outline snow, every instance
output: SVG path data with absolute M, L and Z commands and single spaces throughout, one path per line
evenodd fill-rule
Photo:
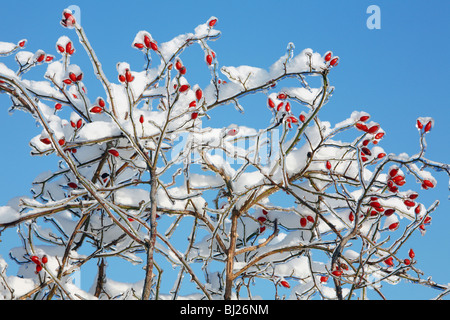
M 17 48 L 17 45 L 13 43 L 5 42 L 0 42 L 0 56 L 8 55 L 9 54 Z
M 20 216 L 19 212 L 14 209 L 10 206 L 4 206 L 0 207 L 0 224 L 5 224 L 10 223 L 20 218 Z

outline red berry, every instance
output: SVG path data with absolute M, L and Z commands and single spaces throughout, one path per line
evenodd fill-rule
M 338 57 L 334 57 L 330 62 L 330 66 L 333 66 L 334 67 L 338 65 L 339 59 Z
M 353 212 L 350 212 L 349 217 L 349 221 L 352 222 L 354 221 L 354 216 Z
M 329 170 L 331 170 L 332 166 L 330 162 L 328 160 L 326 163 L 326 168 Z
M 393 231 L 397 230 L 399 226 L 399 222 L 395 222 L 395 223 L 390 224 L 388 228 L 389 228 L 389 230 Z
M 390 177 L 395 177 L 397 174 L 399 169 L 398 168 L 394 168 L 390 170 L 389 173 Z
M 45 54 L 41 54 L 37 59 L 37 63 L 38 61 L 39 63 L 43 61 L 45 58 Z
M 150 45 L 151 49 L 155 51 L 158 51 L 158 47 L 156 42 L 151 42 Z
M 423 185 L 424 185 L 429 188 L 433 188 L 434 186 L 434 184 L 429 180 L 425 180 L 423 181 Z
M 108 152 L 109 153 L 114 156 L 117 157 L 119 156 L 119 152 L 117 150 L 113 149 L 109 149 Z
M 70 41 L 66 44 L 66 48 L 65 51 L 70 54 L 72 53 L 70 52 L 73 52 L 72 42 Z
M 370 204 L 370 206 L 376 208 L 381 207 L 381 204 L 380 203 L 376 201 L 372 201 Z
M 197 112 L 193 112 L 191 115 L 191 119 L 195 120 L 198 116 L 198 113 Z
M 357 129 L 362 131 L 366 132 L 368 131 L 368 127 L 365 125 L 361 123 L 357 122 L 355 125 Z
M 409 259 L 405 258 L 403 262 L 404 262 L 405 265 L 410 265 L 411 263 L 411 261 Z
M 195 100 L 191 101 L 189 104 L 189 108 L 193 108 L 196 107 L 197 104 Z
M 408 254 L 411 259 L 414 259 L 415 255 L 415 253 L 413 249 L 410 249 Z
M 55 103 L 55 108 L 56 110 L 60 110 L 62 108 L 62 104 L 58 103 L 56 105 Z
M 18 45 L 21 47 L 24 47 L 26 42 L 27 41 L 23 40 L 21 41 L 20 41 Z
M 73 73 L 72 72 L 70 73 L 69 74 L 70 81 L 71 80 L 74 82 L 78 81 L 77 80 L 77 76 Z
M 392 267 L 393 265 L 394 267 L 393 257 L 391 257 L 387 258 L 385 261 L 384 259 L 384 263 L 388 264 L 387 265 Z
M 45 59 L 46 62 L 49 62 L 53 60 L 54 58 L 54 56 L 48 55 L 47 55 Z
M 45 264 L 48 262 L 48 259 L 46 255 L 45 254 L 42 258 L 42 263 Z
M 366 121 L 371 117 L 367 115 L 365 116 L 361 116 L 359 120 L 359 121 L 364 122 Z
M 329 52 L 326 52 L 324 59 L 327 63 L 328 62 L 331 60 L 332 56 L 332 51 L 327 51 Z
M 64 79 L 63 82 L 66 84 L 71 85 L 72 84 L 72 80 L 68 79 Z
M 36 264 L 40 264 L 40 261 L 38 257 L 34 255 L 30 257 L 31 261 L 35 263 Z
M 212 56 L 208 54 L 206 57 L 206 61 L 208 65 L 211 65 L 212 64 L 212 60 L 213 60 Z
M 320 282 L 325 283 L 328 281 L 328 277 L 326 276 L 321 276 L 320 278 Z
M 197 101 L 199 101 L 202 97 L 203 93 L 202 95 L 202 91 L 201 89 L 197 89 L 195 93 Z
M 363 147 L 361 150 L 364 154 L 370 156 L 371 154 L 370 148 L 369 150 L 367 147 Z
M 179 74 L 185 75 L 187 70 L 185 66 L 181 67 L 179 71 L 181 73 Z
M 385 133 L 384 132 L 380 132 L 376 134 L 375 138 L 377 139 L 381 139 L 384 135 Z
M 378 159 L 381 159 L 386 156 L 386 153 L 379 153 L 377 156 Z
M 134 46 L 139 49 L 143 49 L 144 48 L 144 44 L 140 43 L 135 43 Z
M 261 233 L 265 231 L 266 227 L 265 226 L 261 226 L 259 229 L 260 234 Z
M 424 224 L 427 225 L 431 223 L 432 218 L 429 216 L 427 216 L 424 220 Z
M 290 104 L 288 101 L 285 106 L 285 110 L 286 112 L 290 112 L 291 109 Z
M 92 113 L 101 113 L 103 110 L 104 109 L 98 106 L 95 106 L 91 108 L 90 111 Z
M 181 93 L 187 91 L 190 87 L 191 86 L 184 84 L 186 85 L 181 85 L 179 89 L 179 93 L 180 91 Z
M 178 70 L 180 70 L 182 67 L 183 66 L 180 60 L 177 60 L 175 64 L 175 68 Z
M 375 126 L 370 127 L 367 132 L 371 134 L 372 134 L 376 133 L 379 129 L 380 127 L 377 125 L 373 125 Z
M 300 223 L 301 227 L 306 227 L 307 223 L 307 219 L 303 217 L 300 219 Z
M 305 122 L 306 118 L 304 114 L 301 114 L 299 117 L 299 118 L 301 122 Z
M 78 185 L 77 184 L 73 182 L 69 182 L 67 185 L 71 188 L 73 189 L 77 189 L 78 187 Z
M 126 70 L 125 75 L 126 81 L 128 82 L 132 82 L 134 80 L 134 76 L 132 74 L 129 70 Z
M 119 81 L 123 83 L 124 81 L 125 83 L 126 79 L 124 75 L 119 75 L 118 77 Z
M 336 270 L 332 272 L 333 275 L 337 277 L 339 277 L 344 273 L 340 270 Z
M 423 128 L 423 125 L 420 120 L 417 120 L 417 126 L 419 130 Z
M 267 219 L 266 217 L 262 216 L 258 217 L 257 219 L 260 223 L 264 223 Z
M 150 48 L 151 39 L 147 36 L 149 35 L 145 35 L 144 38 L 144 43 L 147 48 Z
M 290 286 L 288 282 L 284 280 L 280 282 L 281 285 L 286 288 L 290 288 Z
M 275 109 L 275 104 L 272 99 L 269 98 L 268 101 L 268 106 L 273 109 L 274 107 Z
M 411 207 L 415 206 L 415 202 L 411 200 L 405 200 L 404 203 L 407 207 Z
M 398 175 L 396 176 L 392 179 L 395 184 L 400 185 L 401 185 L 402 181 L 406 181 L 405 180 L 404 176 Z
M 277 97 L 278 99 L 283 100 L 287 98 L 287 95 L 284 93 L 280 93 Z
M 421 210 L 421 206 L 422 205 L 418 204 L 415 209 L 414 212 L 415 210 L 415 214 L 420 214 Z
M 412 200 L 416 200 L 414 199 L 418 198 L 419 194 L 415 192 L 412 192 L 412 193 L 408 195 L 408 198 Z
M 36 267 L 36 273 L 39 273 L 42 269 L 42 265 L 41 264 L 37 264 Z
M 142 125 L 144 122 L 144 116 L 142 115 L 140 115 L 139 121 Z
M 262 209 L 262 213 L 265 215 L 269 214 L 268 213 L 268 211 L 264 209 Z
M 63 138 L 59 140 L 58 143 L 61 147 L 62 146 L 65 144 L 65 139 Z
M 424 132 L 429 132 L 431 130 L 432 126 L 432 121 L 430 121 L 425 125 Z
M 315 222 L 314 217 L 308 215 L 307 218 L 308 221 L 312 223 L 314 223 Z
M 389 209 L 385 210 L 384 214 L 385 216 L 389 216 L 393 214 L 394 212 L 395 214 L 395 210 L 393 209 Z
M 98 101 L 99 106 L 102 108 L 106 107 L 105 106 L 105 101 L 101 98 L 99 98 Z
M 213 26 L 217 23 L 217 19 L 213 19 L 211 20 L 210 20 L 208 24 L 210 28 L 211 27 L 215 27 Z
M 82 124 L 83 124 L 83 120 L 81 118 L 79 119 L 78 120 L 76 124 L 76 128 L 78 129 L 81 128 Z

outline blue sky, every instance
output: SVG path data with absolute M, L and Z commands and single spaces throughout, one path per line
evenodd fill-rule
M 0 41 L 15 42 L 23 38 L 28 38 L 27 50 L 34 51 L 40 48 L 56 56 L 55 41 L 65 33 L 75 40 L 75 33 L 59 26 L 61 10 L 70 5 L 78 5 L 81 10 L 82 24 L 108 76 L 114 80 L 116 76 L 115 64 L 119 61 L 127 61 L 137 70 L 144 64 L 142 57 L 130 46 L 138 30 L 147 30 L 161 43 L 182 33 L 189 32 L 212 16 L 220 18 L 217 27 L 223 35 L 212 45 L 221 65 L 268 67 L 284 53 L 288 43 L 293 42 L 298 53 L 306 47 L 322 53 L 331 50 L 340 57 L 340 64 L 330 75 L 330 82 L 336 89 L 331 101 L 321 113 L 320 118 L 335 123 L 345 119 L 355 110 L 363 110 L 371 114 L 373 120 L 378 121 L 387 133 L 382 145 L 387 152 L 415 154 L 418 150 L 418 136 L 414 121 L 420 116 L 431 116 L 437 121 L 428 138 L 427 158 L 446 163 L 450 159 L 448 127 L 450 100 L 447 92 L 449 64 L 450 1 L 385 1 L 379 0 L 323 1 L 247 1 L 101 1 L 26 1 L 2 3 L 0 14 Z M 29 115 L 19 112 L 8 116 L 9 98 L 0 95 L 0 131 L 4 156 L 0 158 L 0 205 L 5 205 L 10 198 L 20 195 L 28 195 L 32 179 L 43 171 L 54 168 L 55 159 L 33 158 L 29 155 L 28 141 L 40 132 Z M 448 266 L 450 262 L 450 225 L 448 180 L 444 174 L 435 174 L 439 184 L 435 189 L 422 193 L 420 198 L 428 206 L 437 198 L 441 201 L 440 207 L 433 215 L 433 222 L 425 236 L 415 235 L 409 240 L 415 250 L 419 268 L 438 282 L 449 283 Z M 385 286 L 387 298 L 432 298 L 436 293 L 420 286 L 406 285 L 393 287 Z M 249 106 L 245 115 L 232 112 L 223 121 L 252 125 L 259 114 L 256 106 Z M 377 5 L 381 10 L 381 30 L 369 30 L 365 21 L 370 17 L 365 11 L 369 5 Z M 183 59 L 194 68 L 204 64 L 200 50 L 194 50 Z M 74 41 L 80 55 L 78 64 L 89 66 L 80 44 Z M 85 80 L 91 91 L 101 90 L 95 79 Z

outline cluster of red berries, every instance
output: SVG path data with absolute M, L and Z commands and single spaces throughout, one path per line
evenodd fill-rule
M 370 125 L 365 124 L 370 119 L 370 115 L 362 115 L 355 124 L 355 127 L 359 130 L 364 132 L 370 136 L 363 140 L 361 150 L 361 162 L 367 162 L 372 155 L 377 159 L 381 159 L 385 157 L 387 153 L 381 152 L 376 155 L 373 155 L 371 150 L 367 147 L 371 142 L 375 145 L 379 143 L 379 141 L 383 138 L 385 134 L 383 130 L 381 129 L 379 124 L 375 123 L 371 123 Z
M 70 85 L 74 83 L 76 83 L 82 80 L 83 76 L 83 73 L 81 72 L 77 74 L 73 72 L 69 72 L 68 77 L 69 78 L 64 79 L 63 82 L 68 85 Z
M 75 25 L 76 21 L 70 9 L 65 9 L 62 14 L 62 18 L 61 23 L 62 26 L 68 28 L 68 27 L 72 27 Z
M 307 217 L 301 217 L 300 220 L 300 225 L 303 229 L 304 228 L 307 226 L 308 222 L 310 223 L 314 223 L 315 221 L 314 217 L 310 215 L 305 216 Z
M 264 209 L 262 210 L 263 216 L 259 216 L 257 219 L 260 224 L 259 231 L 261 233 L 263 233 L 266 229 L 267 228 L 263 225 L 267 220 L 268 211 Z
M 57 49 L 59 53 L 64 54 L 72 55 L 75 51 L 75 47 L 74 49 L 72 41 L 68 41 L 66 45 L 64 46 L 61 44 L 57 44 Z
M 333 56 L 333 55 L 332 51 L 327 51 L 324 56 L 324 59 L 326 63 L 329 67 L 336 67 L 338 65 L 339 61 L 339 57 L 337 56 Z
M 48 259 L 46 255 L 42 256 L 42 258 L 37 257 L 39 256 L 34 255 L 30 257 L 30 260 L 36 264 L 35 274 L 36 272 L 36 274 L 40 272 L 42 270 L 43 266 L 44 263 L 45 265 L 48 261 Z
M 187 71 L 186 67 L 183 64 L 179 58 L 177 58 L 175 64 L 175 68 L 180 74 L 181 75 L 185 75 Z
M 207 64 L 210 65 L 211 65 L 216 56 L 214 51 L 211 50 L 206 56 L 205 59 Z M 217 18 L 213 17 L 207 23 L 207 24 L 209 28 L 213 28 L 216 24 L 218 20 Z
M 140 49 L 144 49 L 148 50 L 150 49 L 154 51 L 158 51 L 158 46 L 156 41 L 152 39 L 150 35 L 146 34 L 143 37 L 142 41 L 135 42 L 133 45 L 137 48 Z
M 129 69 L 127 68 L 123 74 L 119 74 L 118 78 L 121 83 L 131 83 L 134 79 L 134 77 Z
M 52 143 L 50 139 L 51 138 L 45 137 L 44 137 L 40 139 L 41 142 L 47 145 L 50 145 Z M 58 140 L 58 144 L 61 146 L 62 146 L 66 143 L 65 138 L 62 138 Z
M 269 97 L 268 100 L 268 107 L 276 113 L 281 112 L 285 112 L 286 114 L 284 118 L 289 128 L 292 128 L 292 124 L 297 124 L 300 122 L 299 121 L 296 117 L 291 114 L 291 106 L 289 101 L 286 101 L 288 97 L 287 93 L 281 92 L 275 96 Z M 304 122 L 305 118 L 303 114 L 299 116 L 304 119 L 301 121 Z
M 415 255 L 415 253 L 413 249 L 410 249 L 408 253 L 409 258 L 405 258 L 403 261 L 404 264 L 407 265 L 412 265 L 410 264 L 414 261 Z M 391 256 L 384 260 L 384 263 L 390 267 L 393 267 L 394 265 L 394 260 L 392 256 Z
M 203 96 L 203 93 L 201 89 L 199 87 L 195 92 L 196 100 L 191 101 L 189 104 L 189 108 L 196 108 L 198 103 L 200 102 Z M 191 113 L 191 119 L 195 120 L 198 116 L 198 112 L 196 111 L 195 111 Z
M 35 56 L 35 63 L 41 63 L 45 62 L 49 63 L 49 62 L 53 61 L 54 57 L 54 56 L 46 54 L 44 51 L 40 50 L 39 50 L 35 53 L 34 58 Z
M 91 113 L 95 113 L 98 114 L 103 112 L 104 110 L 105 105 L 106 105 L 104 100 L 103 99 L 99 97 L 96 102 L 96 103 L 90 110 Z
M 390 208 L 386 209 L 383 207 L 379 201 L 378 197 L 372 196 L 368 204 L 369 208 L 367 212 L 371 217 L 376 216 L 379 214 L 384 214 L 384 216 L 388 217 L 395 213 L 395 209 Z M 397 230 L 399 226 L 399 222 L 392 222 L 388 227 L 389 231 L 393 231 Z
M 416 125 L 419 130 L 424 132 L 425 133 L 429 132 L 432 128 L 433 124 L 433 122 L 432 120 L 428 120 L 426 124 L 423 124 L 421 119 L 417 119 L 417 123 Z

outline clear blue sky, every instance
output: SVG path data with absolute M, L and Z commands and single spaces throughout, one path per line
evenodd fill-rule
M 143 58 L 130 46 L 137 31 L 148 30 L 158 42 L 167 41 L 182 33 L 189 32 L 213 15 L 219 18 L 218 28 L 223 34 L 212 46 L 218 56 L 220 65 L 268 67 L 284 53 L 288 42 L 294 42 L 297 53 L 307 47 L 322 53 L 331 50 L 341 58 L 340 65 L 331 73 L 330 80 L 336 89 L 331 101 L 321 113 L 320 118 L 335 123 L 343 120 L 355 110 L 364 110 L 370 113 L 374 121 L 378 121 L 387 133 L 382 145 L 387 152 L 415 154 L 418 150 L 418 136 L 414 121 L 420 116 L 430 116 L 436 120 L 435 127 L 429 135 L 427 157 L 440 162 L 449 162 L 450 157 L 448 124 L 450 119 L 448 85 L 450 43 L 448 39 L 450 31 L 450 2 L 441 0 L 423 1 L 363 0 L 341 1 L 269 1 L 263 0 L 215 1 L 43 1 L 3 1 L 0 13 L 0 41 L 15 42 L 23 38 L 28 38 L 27 50 L 34 51 L 40 48 L 56 56 L 55 42 L 62 35 L 67 34 L 73 39 L 78 53 L 82 51 L 74 32 L 63 28 L 59 25 L 62 9 L 70 5 L 78 5 L 81 10 L 82 24 L 108 76 L 115 80 L 116 74 L 115 64 L 119 61 L 128 61 L 135 70 L 144 64 Z M 19 112 L 8 116 L 9 98 L 0 95 L 0 134 L 3 148 L 0 160 L 0 205 L 5 205 L 10 198 L 19 195 L 29 195 L 30 184 L 36 175 L 43 171 L 54 168 L 54 163 L 44 158 L 30 158 L 28 141 L 40 132 L 29 115 Z M 440 207 L 433 215 L 433 222 L 425 236 L 414 235 L 410 243 L 415 249 L 419 267 L 439 283 L 450 283 L 448 268 L 450 261 L 450 214 L 448 180 L 444 174 L 434 174 L 438 181 L 437 188 L 421 194 L 420 199 L 427 207 L 435 198 L 441 201 Z M 422 287 L 407 285 L 384 289 L 388 298 L 431 298 L 438 293 Z M 368 5 L 378 5 L 381 10 L 381 30 L 369 30 L 366 25 Z M 249 107 L 246 114 L 230 113 L 225 125 L 231 121 L 252 125 L 251 112 L 258 116 L 256 108 Z M 185 58 L 194 67 L 204 62 L 197 62 L 199 50 Z M 100 89 L 96 79 L 85 80 L 91 92 Z M 84 66 L 91 67 L 81 60 L 76 63 Z

